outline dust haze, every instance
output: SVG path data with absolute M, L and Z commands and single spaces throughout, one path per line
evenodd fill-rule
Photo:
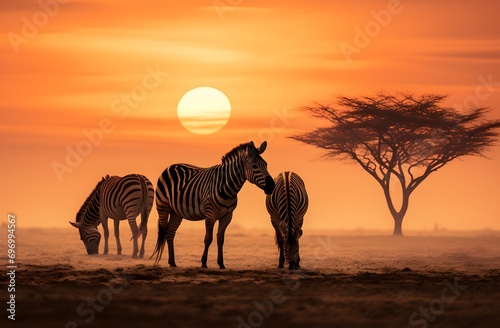
M 169 268 L 166 256 L 155 268 L 152 260 L 131 258 L 132 243 L 127 241 L 131 232 L 125 223 L 121 228 L 123 254 L 116 256 L 116 246 L 112 232 L 110 238 L 110 255 L 102 255 L 102 241 L 99 255 L 88 256 L 76 230 L 72 227 L 56 229 L 22 229 L 17 232 L 17 310 L 15 323 L 8 322 L 13 327 L 105 327 L 120 325 L 127 327 L 283 327 L 440 327 L 496 327 L 500 321 L 497 305 L 500 300 L 500 234 L 492 231 L 466 232 L 407 232 L 404 238 L 383 235 L 380 231 L 304 231 L 300 252 L 302 269 L 294 272 L 277 268 L 278 253 L 272 229 L 248 230 L 232 224 L 226 233 L 225 254 L 226 270 L 219 270 L 216 261 L 216 246 L 210 249 L 207 269 L 200 269 L 204 232 L 201 225 L 189 223 L 181 225 L 176 238 L 177 268 Z M 156 230 L 150 228 L 150 237 L 146 240 L 146 258 L 153 250 Z M 2 285 L 8 284 L 8 276 L 2 275 Z M 2 254 L 1 265 L 7 265 L 7 257 Z

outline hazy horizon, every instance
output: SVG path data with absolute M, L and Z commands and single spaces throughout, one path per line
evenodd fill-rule
M 500 236 L 500 229 L 494 229 L 488 228 L 464 230 L 455 229 L 439 226 L 435 226 L 430 229 L 404 229 L 404 237 L 455 237 L 472 236 L 476 237 L 487 236 Z M 324 236 L 369 237 L 375 236 L 396 238 L 398 237 L 392 236 L 393 227 L 389 227 L 386 229 L 369 229 L 361 227 L 348 229 L 334 228 L 317 228 L 305 226 L 304 234 L 311 236 Z M 274 238 L 275 231 L 270 223 L 268 227 L 246 227 L 235 222 L 233 220 L 227 229 L 227 235 L 252 234 L 256 233 Z M 49 226 L 45 225 L 35 226 L 36 225 L 25 226 L 21 223 L 16 225 L 17 233 L 30 232 L 34 230 L 48 230 L 55 229 L 72 233 L 73 231 L 76 239 L 78 236 L 76 229 L 68 224 L 64 225 Z M 206 231 L 204 225 L 201 221 L 194 222 L 184 220 L 179 229 L 189 233 L 198 233 L 203 237 Z M 156 240 L 157 236 L 157 220 L 148 222 L 148 239 Z M 120 233 L 123 238 L 131 237 L 130 227 L 126 221 L 120 221 Z M 110 242 L 114 240 L 114 232 L 110 230 Z M 7 222 L 0 222 L 1 228 L 6 228 Z M 97 229 L 103 234 L 102 224 Z M 127 243 L 129 239 L 124 239 Z

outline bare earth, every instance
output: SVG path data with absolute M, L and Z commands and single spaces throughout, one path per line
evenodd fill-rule
M 227 270 L 217 270 L 215 242 L 209 255 L 209 269 L 199 269 L 203 247 L 203 231 L 181 226 L 176 241 L 177 268 L 168 268 L 166 256 L 159 267 L 154 267 L 151 260 L 131 258 L 130 231 L 122 229 L 123 256 L 115 255 L 115 240 L 110 236 L 110 255 L 87 256 L 75 229 L 32 229 L 18 230 L 17 242 L 16 301 L 16 321 L 8 320 L 5 308 L 1 321 L 3 327 L 266 327 L 500 327 L 500 235 L 490 232 L 453 236 L 442 235 L 412 236 L 401 238 L 366 234 L 348 236 L 341 233 L 310 233 L 301 239 L 302 270 L 294 272 L 276 269 L 277 253 L 271 231 L 250 231 L 229 226 L 224 253 Z M 6 308 L 8 278 L 6 274 L 1 274 L 2 302 Z M 151 254 L 156 237 L 154 229 L 150 229 L 146 253 Z M 7 264 L 6 252 L 3 245 L 0 262 L 4 268 Z

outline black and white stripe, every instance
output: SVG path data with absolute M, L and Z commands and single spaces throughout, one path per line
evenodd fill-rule
M 114 229 L 117 246 L 117 253 L 120 254 L 122 249 L 119 237 L 119 220 L 128 220 L 132 233 L 132 238 L 134 241 L 133 257 L 137 257 L 138 251 L 139 257 L 143 257 L 145 240 L 147 236 L 147 224 L 154 198 L 154 189 L 152 183 L 144 176 L 136 174 L 131 174 L 123 177 L 113 176 L 107 176 L 100 181 L 88 197 L 77 214 L 76 222 L 70 222 L 71 225 L 79 229 L 81 239 L 86 247 L 88 254 L 98 254 L 98 249 L 101 236 L 97 228 L 101 222 L 103 226 L 105 239 L 104 254 L 108 254 L 108 241 L 109 235 L 108 222 L 108 218 L 114 219 Z M 137 226 L 136 217 L 141 213 L 141 222 L 139 227 Z M 139 252 L 138 245 L 138 238 L 142 234 L 142 244 Z
M 174 164 L 165 169 L 158 181 L 156 192 L 156 206 L 159 214 L 157 243 L 152 257 L 156 255 L 155 265 L 159 262 L 162 256 L 166 241 L 168 245 L 170 266 L 175 267 L 174 242 L 175 234 L 183 218 L 191 221 L 205 220 L 206 231 L 204 252 L 202 258 L 202 267 L 207 267 L 208 250 L 213 238 L 213 230 L 215 222 L 219 221 L 217 234 L 218 254 L 217 262 L 220 268 L 224 268 L 223 253 L 224 233 L 232 218 L 233 212 L 237 204 L 237 195 L 245 182 L 247 180 L 261 188 L 267 194 L 272 193 L 275 184 L 267 169 L 267 164 L 260 155 L 265 151 L 267 143 L 263 142 L 259 148 L 255 147 L 254 142 L 239 145 L 222 157 L 222 163 L 208 168 L 202 168 L 187 164 Z
M 302 235 L 303 218 L 307 211 L 308 205 L 308 197 L 304 182 L 297 173 L 287 171 L 279 174 L 274 180 L 276 185 L 274 192 L 266 197 L 266 206 L 271 218 L 271 222 L 276 232 L 276 241 L 280 252 L 279 263 L 279 268 L 283 268 L 285 260 L 289 263 L 289 269 L 300 269 L 299 239 Z

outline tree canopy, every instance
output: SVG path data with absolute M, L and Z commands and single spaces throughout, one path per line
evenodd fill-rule
M 409 198 L 412 193 L 428 176 L 456 158 L 467 156 L 483 156 L 497 139 L 500 120 L 492 120 L 486 119 L 488 108 L 474 108 L 466 112 L 460 112 L 453 108 L 442 105 L 447 96 L 430 94 L 421 95 L 405 94 L 392 95 L 386 94 L 379 94 L 372 97 L 339 97 L 335 105 L 326 105 L 316 104 L 302 109 L 312 116 L 326 121 L 327 125 L 304 133 L 291 136 L 292 139 L 326 150 L 325 156 L 355 161 L 378 182 L 384 191 L 389 209 L 395 221 L 394 235 L 402 235 L 402 221 L 408 208 Z M 390 188 L 391 178 L 400 184 L 402 200 L 400 208 L 396 208 Z

